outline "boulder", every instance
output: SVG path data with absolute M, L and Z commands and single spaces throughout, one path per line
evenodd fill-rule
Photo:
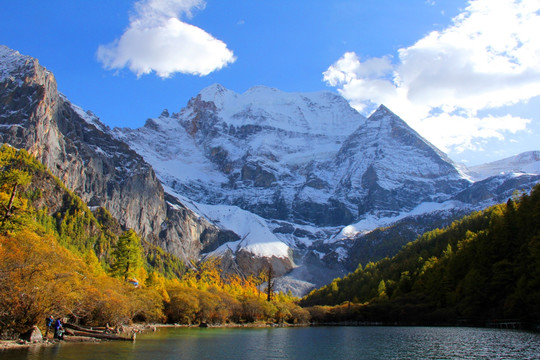
M 33 328 L 26 333 L 23 334 L 19 337 L 23 340 L 34 343 L 43 341 L 43 336 L 40 330 L 37 326 L 33 326 Z

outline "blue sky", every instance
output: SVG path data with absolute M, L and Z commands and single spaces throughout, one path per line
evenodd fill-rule
M 382 102 L 406 121 L 417 131 L 456 160 L 473 165 L 540 148 L 540 41 L 533 35 L 540 33 L 540 0 L 364 0 L 301 1 L 267 0 L 163 0 L 111 1 L 56 0 L 47 2 L 31 0 L 2 1 L 0 5 L 0 43 L 36 58 L 56 76 L 59 88 L 73 103 L 92 111 L 111 127 L 140 127 L 147 118 L 158 116 L 164 108 L 177 112 L 204 87 L 216 83 L 240 93 L 256 85 L 266 85 L 290 92 L 332 91 L 341 93 L 357 109 L 367 115 Z

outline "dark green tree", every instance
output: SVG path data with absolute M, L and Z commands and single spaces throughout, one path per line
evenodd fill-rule
M 114 248 L 112 255 L 113 259 L 112 270 L 112 274 L 117 277 L 122 278 L 126 280 L 134 275 L 142 265 L 142 253 L 143 253 L 140 239 L 134 231 L 130 229 L 122 234 L 119 238 L 117 243 Z
M 25 213 L 26 208 L 26 200 L 19 196 L 21 192 L 30 184 L 34 172 L 40 167 L 32 157 L 24 150 L 17 150 L 4 144 L 0 149 L 0 228 L 3 232 L 16 225 L 20 225 L 26 222 L 22 219 L 16 219 L 19 212 Z

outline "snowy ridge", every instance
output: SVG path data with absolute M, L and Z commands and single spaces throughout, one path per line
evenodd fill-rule
M 402 120 L 382 105 L 377 111 L 368 118 L 367 127 L 361 127 L 352 134 L 347 144 L 353 151 L 347 148 L 341 156 L 340 164 L 347 162 L 349 166 L 358 168 L 363 167 L 362 172 L 366 171 L 369 166 L 373 165 L 377 175 L 377 182 L 382 188 L 390 190 L 400 187 L 406 178 L 415 181 L 430 182 L 439 177 L 448 180 L 463 180 L 462 174 L 456 170 L 453 162 L 426 140 L 416 133 Z
M 151 164 L 163 183 L 169 185 L 175 183 L 207 184 L 211 183 L 220 184 L 227 179 L 209 162 L 189 134 L 179 124 L 177 119 L 163 116 L 148 120 L 145 126 L 136 130 L 114 128 L 113 132 L 115 136 L 129 144 L 131 148 L 144 157 L 147 162 Z
M 511 157 L 485 164 L 469 167 L 469 175 L 477 181 L 485 179 L 492 176 L 514 173 L 540 174 L 540 151 L 530 151 Z
M 30 56 L 23 55 L 18 52 L 0 44 L 0 82 L 3 82 L 9 79 L 16 82 L 17 86 L 22 86 L 25 80 L 25 77 L 29 75 L 33 75 L 36 67 L 40 67 L 42 69 L 45 76 L 52 76 L 51 72 L 39 66 L 38 60 Z
M 329 136 L 346 136 L 356 129 L 365 120 L 362 116 L 351 108 L 344 98 L 329 92 L 303 93 L 286 93 L 276 89 L 263 86 L 254 86 L 242 94 L 238 94 L 218 84 L 215 84 L 202 90 L 200 94 L 201 100 L 214 103 L 217 108 L 219 117 L 226 123 L 233 126 L 254 125 L 259 125 L 271 127 L 289 132 L 295 132 Z
M 325 243 L 334 243 L 339 241 L 350 240 L 354 239 L 360 235 L 364 235 L 376 229 L 390 225 L 408 217 L 417 216 L 431 213 L 440 212 L 462 208 L 467 206 L 464 203 L 453 200 L 440 203 L 434 202 L 428 202 L 422 203 L 409 212 L 402 212 L 395 216 L 385 217 L 381 217 L 370 215 L 358 222 L 344 227 L 339 233 L 325 241 Z
M 101 131 L 106 133 L 110 133 L 110 128 L 101 122 L 99 118 L 95 114 L 90 111 L 85 111 L 80 107 L 71 103 L 63 94 L 59 94 L 62 99 L 66 102 L 70 104 L 71 108 L 75 111 L 78 116 L 89 124 L 94 126 Z

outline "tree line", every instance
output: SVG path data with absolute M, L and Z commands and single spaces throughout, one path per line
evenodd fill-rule
M 43 326 L 43 319 L 48 315 L 66 318 L 72 322 L 84 325 L 118 325 L 136 321 L 190 324 L 199 323 L 256 322 L 305 322 L 309 320 L 309 313 L 297 305 L 298 300 L 285 294 L 274 295 L 271 300 L 260 288 L 265 276 L 244 277 L 222 274 L 217 259 L 210 259 L 200 264 L 186 264 L 157 246 L 144 242 L 132 229 L 123 229 L 113 217 L 103 208 L 91 211 L 81 199 L 71 192 L 41 164 L 25 151 L 2 145 L 0 152 L 0 260 L 0 337 L 7 338 L 23 333 L 35 325 Z
M 461 321 L 480 323 L 491 320 L 512 318 L 525 322 L 538 322 L 540 318 L 540 228 L 540 183 L 528 194 L 516 195 L 505 204 L 495 205 L 483 211 L 473 213 L 443 229 L 437 229 L 426 233 L 413 242 L 409 243 L 394 257 L 358 266 L 356 271 L 321 288 L 313 291 L 301 300 L 301 305 L 309 307 L 314 320 L 324 322 L 339 321 L 421 323 L 455 323 Z

